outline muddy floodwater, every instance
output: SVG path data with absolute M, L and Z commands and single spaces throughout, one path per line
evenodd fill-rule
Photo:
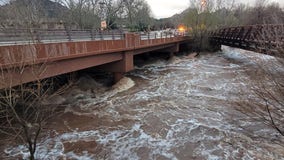
M 250 116 L 239 111 L 236 102 L 240 101 L 240 94 L 250 96 L 250 77 L 245 73 L 256 63 L 260 61 L 270 62 L 274 58 L 256 53 L 224 47 L 222 52 L 209 54 L 203 54 L 193 59 L 188 56 L 178 56 L 168 61 L 160 59 L 152 63 L 148 63 L 138 67 L 130 73 L 118 84 L 110 88 L 104 86 L 87 76 L 82 78 L 79 83 L 91 85 L 90 89 L 77 83 L 63 98 L 67 101 L 63 114 L 51 120 L 50 131 L 40 140 L 36 154 L 37 159 L 76 159 L 89 160 L 98 159 L 121 160 L 175 160 L 206 159 L 214 160 L 223 159 L 242 159 L 246 160 L 263 159 L 284 159 L 284 140 L 278 132 L 269 125 L 256 117 Z M 28 158 L 28 152 L 22 145 L 17 146 L 7 146 L 4 151 L 6 156 Z

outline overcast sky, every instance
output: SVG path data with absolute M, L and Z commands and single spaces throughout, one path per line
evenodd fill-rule
M 164 18 L 169 17 L 177 13 L 181 13 L 184 10 L 189 7 L 189 1 L 191 0 L 146 0 L 150 6 L 152 10 L 153 16 L 156 18 Z M 240 1 L 246 4 L 251 3 L 249 4 L 254 4 L 255 2 L 255 0 L 237 0 L 235 1 Z M 277 2 L 281 4 L 281 6 L 284 6 L 284 0 L 270 0 L 272 3 L 272 1 Z

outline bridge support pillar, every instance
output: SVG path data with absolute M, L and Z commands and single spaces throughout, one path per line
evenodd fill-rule
M 128 51 L 130 52 L 123 52 L 122 54 L 122 58 L 123 56 L 122 60 L 108 64 L 106 64 L 106 67 L 108 68 L 104 68 L 108 71 L 113 72 L 123 73 L 128 72 L 134 69 L 133 58 L 133 51 Z
M 169 54 L 170 58 L 173 58 L 175 53 L 176 52 L 170 52 L 170 56 Z
M 113 79 L 115 83 L 119 81 L 124 77 L 124 73 L 116 72 L 114 72 L 113 74 L 113 78 L 115 79 Z
M 170 52 L 169 56 L 171 56 L 168 58 L 173 58 L 176 52 L 177 53 L 178 53 L 180 49 L 180 45 L 178 42 L 175 46 L 168 50 L 170 51 L 169 54 Z
M 134 69 L 133 56 L 133 51 L 126 51 L 118 54 L 122 54 L 122 59 L 118 61 L 106 64 L 98 67 L 99 70 L 101 70 L 114 73 L 114 82 L 118 82 L 121 78 L 123 78 L 124 73 L 128 72 Z

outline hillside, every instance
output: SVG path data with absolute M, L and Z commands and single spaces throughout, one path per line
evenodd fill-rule
M 186 14 L 189 12 L 189 9 L 187 9 L 185 10 L 179 14 L 176 14 L 171 17 L 167 18 L 157 19 L 155 21 L 155 28 L 161 28 L 159 29 L 166 28 L 174 28 L 181 24 L 183 24 Z
M 3 22 L 3 19 L 11 19 L 23 16 L 28 16 L 30 13 L 30 15 L 39 17 L 44 19 L 55 18 L 59 18 L 62 14 L 63 13 L 69 9 L 65 7 L 59 3 L 48 0 L 13 0 L 6 4 L 0 6 L 0 18 Z

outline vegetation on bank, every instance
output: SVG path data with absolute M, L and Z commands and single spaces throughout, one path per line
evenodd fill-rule
M 161 19 L 157 19 L 153 18 L 150 7 L 145 0 L 65 0 L 0 0 L 0 27 L 41 27 L 42 24 L 46 24 L 49 27 L 54 27 L 56 24 L 61 25 L 66 28 L 87 29 L 95 29 L 100 28 L 102 19 L 107 22 L 108 29 L 118 29 L 127 28 L 132 30 L 143 31 L 150 29 L 158 29 L 175 28 L 182 23 L 192 30 L 197 29 L 215 29 L 221 27 L 261 24 L 276 24 L 283 23 L 284 19 L 284 9 L 277 3 L 271 3 L 267 0 L 262 0 L 256 1 L 254 5 L 249 6 L 234 0 L 207 0 L 205 4 L 201 7 L 200 0 L 190 0 L 189 8 L 179 14 L 173 15 L 172 17 Z

